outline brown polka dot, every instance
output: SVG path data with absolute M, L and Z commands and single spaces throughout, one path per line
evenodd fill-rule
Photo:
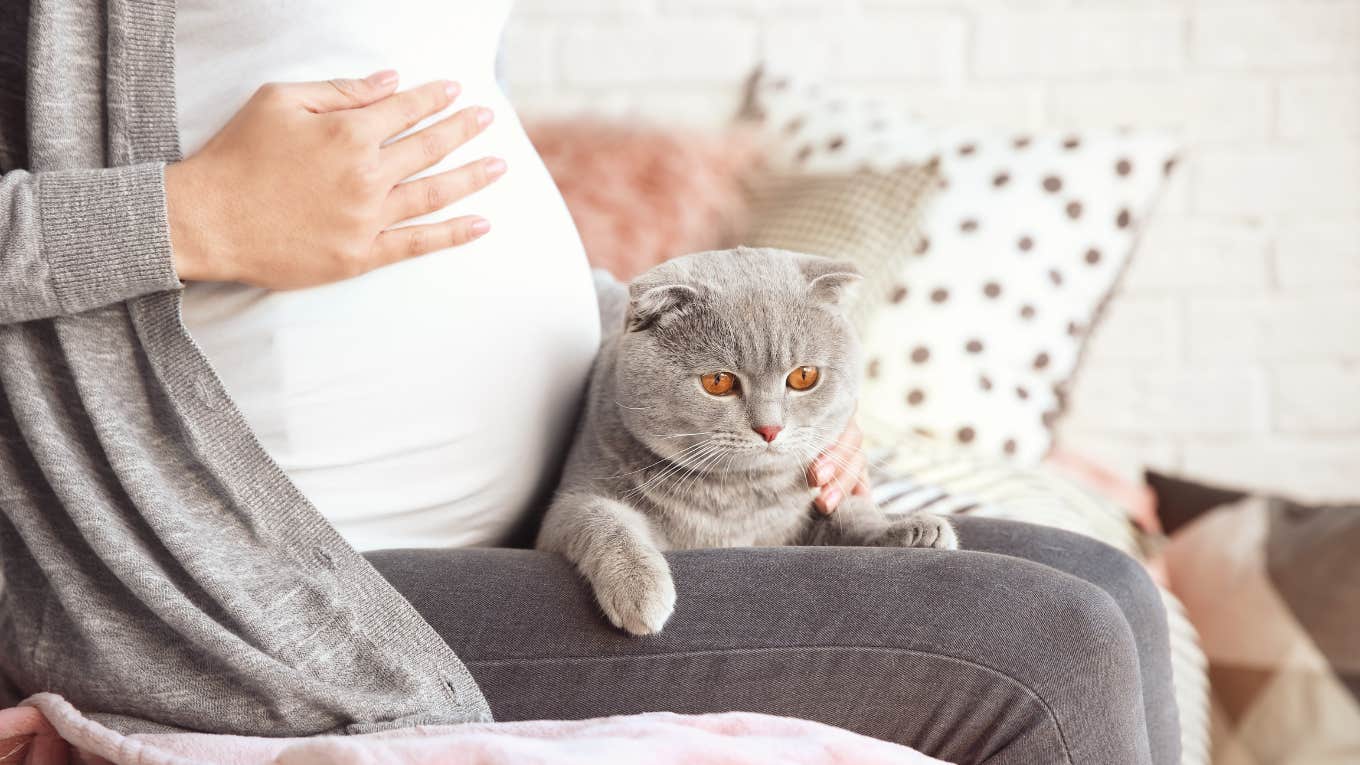
M 1171 157 L 1166 160 L 1163 165 L 1163 173 L 1167 176 L 1171 175 L 1177 164 L 1177 158 Z
M 957 150 L 960 156 L 968 156 L 974 154 L 976 150 L 976 145 L 972 143 L 966 143 L 959 146 Z
M 1058 410 L 1051 409 L 1043 412 L 1041 416 L 1041 422 L 1046 427 L 1051 427 L 1056 421 L 1058 417 Z
M 1022 386 L 1017 386 L 1015 390 L 1017 397 L 1022 400 L 1027 400 L 1029 396 L 1027 389 Z
M 1065 208 L 1066 213 L 1068 217 L 1075 220 L 1080 218 L 1083 208 L 1081 203 L 1075 200 L 1068 203 Z
M 972 339 L 967 342 L 965 346 L 966 351 L 973 354 L 980 353 L 983 349 L 983 344 L 980 340 Z
M 1032 140 L 1029 136 L 1021 135 L 1015 137 L 1012 141 L 1012 146 L 1017 149 L 1023 149 L 1027 147 L 1031 144 Z
M 1033 318 L 1036 314 L 1036 309 L 1031 305 L 1026 304 L 1026 305 L 1021 306 L 1019 314 L 1022 319 L 1028 320 Z
M 794 117 L 785 125 L 784 132 L 788 135 L 792 135 L 797 133 L 801 130 L 805 123 L 804 117 Z
M 828 141 L 827 148 L 831 151 L 838 151 L 845 146 L 846 140 L 843 136 L 835 136 Z
M 1062 186 L 1062 181 L 1059 177 L 1050 175 L 1045 177 L 1042 182 L 1043 189 L 1051 193 L 1055 193 L 1061 190 Z
M 937 288 L 931 291 L 930 298 L 934 303 L 942 303 L 948 300 L 949 292 L 947 288 Z
M 1069 136 L 1062 143 L 1063 148 L 1070 151 L 1079 148 L 1081 141 L 1078 136 Z
M 1126 208 L 1120 210 L 1116 218 L 1116 224 L 1119 229 L 1127 228 L 1130 224 L 1132 219 L 1130 211 Z
M 1017 442 L 1013 439 L 1007 439 L 1003 444 L 1003 450 L 1005 454 L 1010 455 L 1014 454 L 1017 449 Z
M 1062 274 L 1056 269 L 1050 269 L 1048 273 L 1049 278 L 1053 285 L 1060 286 L 1063 282 Z
M 1027 235 L 1019 238 L 1017 245 L 1018 249 L 1024 252 L 1031 251 L 1034 245 L 1034 239 Z
M 796 157 L 798 162 L 802 163 L 807 161 L 811 156 L 813 152 L 813 147 L 809 145 L 805 145 L 798 150 Z
M 1126 158 L 1121 158 L 1116 162 L 1115 169 L 1116 173 L 1120 176 L 1127 176 L 1131 173 L 1132 169 L 1131 161 Z
M 907 393 L 906 401 L 910 406 L 919 406 L 925 399 L 925 393 L 918 389 L 914 389 Z
M 1010 175 L 1003 171 L 997 173 L 993 178 L 992 182 L 995 187 L 1004 187 L 1010 180 Z
M 969 218 L 971 219 L 965 219 L 961 221 L 959 226 L 961 231 L 965 233 L 970 233 L 975 232 L 978 228 L 978 220 Z
M 881 368 L 881 363 L 879 359 L 873 358 L 868 362 L 866 373 L 869 378 L 876 378 L 879 376 Z
M 989 377 L 982 375 L 979 378 L 979 386 L 984 391 L 989 391 L 993 389 L 993 384 Z
M 917 346 L 910 354 L 911 361 L 918 364 L 927 362 L 931 354 L 930 353 L 929 349 L 923 346 Z
M 890 301 L 893 303 L 900 303 L 908 296 L 908 288 L 904 285 L 896 285 L 892 290 L 890 296 Z
M 960 442 L 966 444 L 972 442 L 976 436 L 974 429 L 971 427 L 966 426 L 959 429 L 957 433 L 957 437 Z
M 1084 331 L 1083 326 L 1075 321 L 1068 322 L 1067 331 L 1070 336 L 1079 337 Z
M 930 240 L 928 237 L 922 236 L 918 241 L 915 247 L 915 254 L 920 255 L 925 255 L 930 246 Z
M 996 282 L 987 282 L 983 288 L 983 294 L 989 298 L 996 298 L 1002 293 L 1002 288 L 1000 284 Z
M 1045 369 L 1050 364 L 1050 356 L 1045 352 L 1041 352 L 1036 355 L 1033 361 L 1033 367 L 1037 370 Z
M 1091 265 L 1095 265 L 1099 263 L 1101 259 L 1101 254 L 1099 250 L 1095 248 L 1089 248 L 1084 255 L 1085 262 Z

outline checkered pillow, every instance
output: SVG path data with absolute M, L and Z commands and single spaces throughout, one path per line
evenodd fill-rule
M 922 210 L 936 189 L 938 178 L 936 163 L 909 165 L 884 173 L 869 171 L 823 175 L 773 175 L 752 183 L 751 226 L 743 241 L 752 247 L 770 247 L 825 256 L 854 262 L 866 279 L 850 312 L 861 331 L 878 312 L 899 298 L 895 275 L 919 245 L 922 236 L 919 225 Z

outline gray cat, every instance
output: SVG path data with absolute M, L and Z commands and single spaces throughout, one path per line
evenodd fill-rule
M 592 375 L 584 420 L 568 459 L 563 482 L 544 520 L 536 546 L 568 557 L 589 581 L 608 620 L 635 636 L 659 632 L 673 611 L 676 593 L 663 551 L 688 548 L 791 545 L 832 545 L 957 548 L 955 532 L 943 517 L 921 513 L 890 521 L 868 498 L 849 495 L 829 518 L 815 513 L 805 475 L 809 462 L 837 439 L 854 411 L 858 388 L 859 346 L 844 309 L 858 273 L 851 264 L 778 250 L 743 248 L 690 255 L 666 262 L 631 283 L 625 328 L 603 344 Z

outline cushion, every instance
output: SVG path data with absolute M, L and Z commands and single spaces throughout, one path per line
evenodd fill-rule
M 921 240 L 919 221 L 924 207 L 936 189 L 938 174 L 936 162 L 923 165 L 906 165 L 887 172 L 865 170 L 839 174 L 811 175 L 791 174 L 763 176 L 752 182 L 751 225 L 742 241 L 752 247 L 771 247 L 849 260 L 855 263 L 866 279 L 851 308 L 852 317 L 861 331 L 877 311 L 896 299 L 896 273 Z
M 751 82 L 744 116 L 762 130 L 771 167 L 786 172 L 845 172 L 859 168 L 889 168 L 938 155 L 942 187 L 923 215 L 921 239 L 885 291 L 896 298 L 867 325 L 864 336 L 868 364 L 860 414 L 867 433 L 874 441 L 891 441 L 914 431 L 1034 464 L 1051 448 L 1052 431 L 1090 331 L 1129 258 L 1139 230 L 1172 164 L 1173 145 L 1164 138 L 1097 132 L 1020 135 L 966 128 L 933 129 L 907 116 L 903 109 L 876 99 L 851 99 L 825 87 L 758 72 Z
M 1327 763 L 1360 762 L 1360 504 L 1317 506 L 1149 473 L 1145 476 L 1157 497 L 1159 516 L 1172 537 L 1163 552 L 1171 587 L 1185 605 L 1200 634 L 1209 663 L 1214 761 L 1221 763 Z
M 745 227 L 745 197 L 742 179 L 760 158 L 740 131 L 716 134 L 582 118 L 534 122 L 525 129 L 559 188 L 578 229 L 590 263 L 625 281 L 670 257 L 690 252 L 723 248 L 734 243 L 734 235 Z

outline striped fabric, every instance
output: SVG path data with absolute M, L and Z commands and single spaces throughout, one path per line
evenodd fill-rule
M 962 451 L 922 437 L 908 437 L 892 448 L 870 449 L 875 500 L 890 513 L 909 513 L 927 509 L 940 514 L 960 514 L 1020 521 L 1049 526 L 1090 536 L 1145 562 L 1154 540 L 1141 535 L 1123 509 L 1043 468 L 1024 468 Z M 1182 732 L 1182 765 L 1206 765 L 1209 761 L 1209 719 L 1207 665 L 1198 637 L 1180 602 L 1165 587 L 1161 587 L 1171 638 L 1174 683 Z

